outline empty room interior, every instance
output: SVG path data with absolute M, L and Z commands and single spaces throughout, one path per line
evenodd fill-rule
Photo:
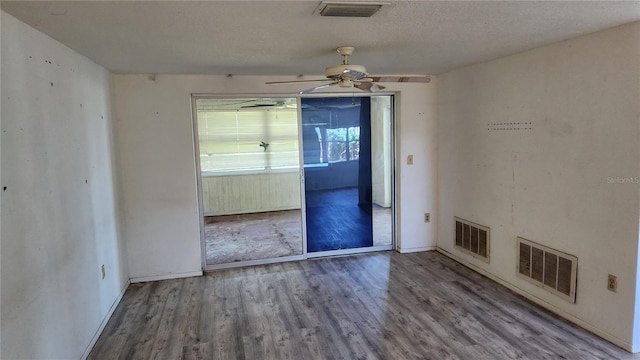
M 640 1 L 50 1 L 1 1 L 0 234 L 0 358 L 5 359 L 557 359 L 636 359 L 640 342 Z

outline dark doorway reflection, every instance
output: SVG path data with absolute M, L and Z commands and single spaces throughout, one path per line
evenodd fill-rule
M 334 97 L 330 98 L 302 98 L 302 116 L 307 232 L 307 251 L 312 252 L 369 247 L 373 246 L 372 221 L 371 125 L 371 110 L 369 98 Z
M 313 252 L 373 246 L 372 223 L 372 215 L 358 206 L 358 188 L 347 188 L 335 190 L 310 191 L 306 193 L 307 217 L 307 252 Z

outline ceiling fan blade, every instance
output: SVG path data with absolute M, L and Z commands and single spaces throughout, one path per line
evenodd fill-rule
M 311 82 L 327 81 L 331 79 L 324 78 L 326 79 L 319 79 L 305 80 L 301 80 L 283 81 L 277 81 L 265 82 L 265 84 L 279 84 L 292 83 Z
M 372 92 L 375 92 L 380 91 L 385 89 L 386 87 L 381 85 L 375 84 L 374 83 L 371 89 Z
M 305 94 L 313 92 L 317 90 L 318 90 L 329 87 L 330 86 L 338 84 L 338 82 L 332 82 L 332 83 L 321 85 L 308 89 L 300 91 L 299 94 Z
M 350 69 L 344 69 L 342 73 L 343 75 L 347 75 L 349 77 L 353 80 L 359 80 L 363 78 L 367 77 L 367 73 L 362 72 Z
M 371 82 L 361 82 L 357 83 L 354 83 L 354 87 L 359 89 L 365 91 L 371 92 L 371 88 L 373 85 L 373 83 Z
M 431 77 L 427 76 L 369 76 L 369 78 L 373 79 L 373 82 L 397 82 L 401 83 L 405 82 L 420 83 L 428 83 L 431 81 Z
M 382 90 L 386 88 L 385 86 L 379 85 L 372 82 L 370 82 L 364 81 L 366 82 L 362 82 L 354 83 L 354 87 L 355 87 L 361 90 L 374 93 Z

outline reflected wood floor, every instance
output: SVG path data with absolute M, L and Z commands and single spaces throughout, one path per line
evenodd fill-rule
M 349 249 L 373 246 L 372 221 L 372 211 L 366 211 L 358 205 L 359 199 L 358 188 L 344 188 L 339 189 L 316 191 L 307 191 L 305 195 L 306 207 L 307 251 L 312 252 L 327 251 L 343 249 Z
M 634 359 L 639 358 L 549 313 L 492 281 L 435 252 L 404 254 L 385 252 L 362 255 L 266 265 L 213 272 L 204 276 L 131 285 L 90 354 L 89 359 L 417 359 Z

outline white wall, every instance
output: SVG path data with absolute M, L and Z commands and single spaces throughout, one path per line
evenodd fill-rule
M 439 77 L 438 144 L 439 248 L 583 326 L 628 349 L 632 347 L 635 311 L 638 240 L 640 153 L 640 23 L 634 23 L 493 61 L 449 72 Z M 516 235 L 577 256 L 578 260 L 577 304 L 572 304 L 516 277 Z M 491 264 L 475 260 L 454 249 L 454 215 L 491 227 Z M 495 123 L 524 123 L 532 122 L 532 130 L 491 130 Z M 607 273 L 618 276 L 618 290 L 615 294 L 606 289 Z M 611 178 L 632 178 L 625 183 L 612 183 Z
M 300 186 L 300 175 L 298 169 L 293 172 L 277 172 L 258 174 L 202 176 L 202 195 L 204 216 L 210 216 L 254 213 L 297 209 L 301 209 L 301 195 L 299 191 L 290 191 Z
M 88 350 L 128 283 L 128 276 L 123 245 L 118 234 L 111 128 L 110 76 L 108 71 L 3 12 L 1 20 L 2 155 L 1 164 L 3 176 L 1 233 L 2 238 L 1 273 L 2 359 L 77 359 L 82 357 Z M 101 264 L 105 264 L 106 278 L 101 277 Z
M 436 249 L 436 227 L 434 221 L 438 212 L 436 199 L 437 171 L 437 124 L 436 91 L 438 84 L 435 76 L 429 84 L 397 84 L 387 87 L 393 89 L 399 88 L 407 90 L 400 92 L 397 113 L 396 135 L 397 139 L 396 148 L 396 191 L 398 195 L 396 201 L 399 206 L 397 216 L 398 231 L 401 238 L 398 245 L 401 253 Z M 433 216 L 430 223 L 424 223 L 424 213 L 429 213 Z M 413 165 L 407 165 L 407 155 L 413 155 Z
M 183 75 L 157 75 L 154 80 L 146 75 L 114 75 L 115 113 L 122 197 L 123 234 L 127 242 L 132 281 L 197 274 L 201 269 L 201 262 L 190 97 L 192 93 L 229 94 L 291 94 L 299 90 L 299 85 L 265 85 L 264 81 L 296 79 L 295 77 L 205 76 Z M 399 230 L 402 251 L 417 251 L 435 247 L 434 227 L 422 222 L 422 213 L 435 210 L 435 90 L 433 84 L 389 84 L 388 90 L 400 92 L 399 158 L 404 159 L 409 152 L 416 157 L 416 164 L 409 167 L 401 162 L 399 176 L 400 211 L 403 217 Z M 410 189 L 405 197 L 402 189 Z
M 2 168 L 1 163 L 2 153 L 2 135 L 1 137 L 2 129 L 2 88 L 0 85 L 0 308 L 1 310 L 2 288 L 1 284 L 2 282 L 1 275 L 2 263 L 1 259 L 2 239 L 2 196 L 3 198 L 2 189 L 2 184 L 4 183 L 2 179 Z M 2 355 L 2 312 L 0 309 L 0 358 Z M 0 65 L 2 61 L 2 48 L 0 45 Z M 0 20 L 0 27 L 1 25 L 1 18 Z M 1 28 L 0 30 L 0 36 L 1 34 Z M 0 76 L 2 71 L 0 70 Z M 2 14 L 0 12 L 0 17 Z
M 371 125 L 372 137 L 371 141 L 372 153 L 372 195 L 373 203 L 379 206 L 386 207 L 391 207 L 391 134 L 391 108 L 390 97 L 371 97 Z

